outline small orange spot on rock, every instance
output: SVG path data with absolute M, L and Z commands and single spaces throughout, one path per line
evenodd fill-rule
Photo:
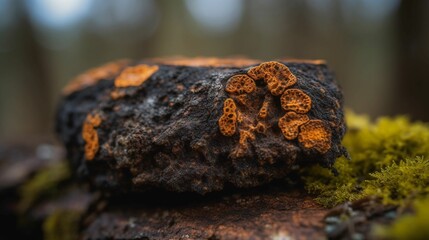
M 63 90 L 62 92 L 64 95 L 68 95 L 76 91 L 83 89 L 96 83 L 101 80 L 111 78 L 113 77 L 129 63 L 129 60 L 124 59 L 122 60 L 114 61 L 98 67 L 89 70 L 73 79 Z
M 289 87 L 293 85 L 297 82 L 296 76 L 290 71 L 288 67 L 281 63 L 273 61 L 269 62 L 266 62 L 259 65 L 250 69 L 247 74 L 255 80 L 264 79 L 267 84 L 268 89 L 270 90 L 271 94 L 276 96 L 280 95 Z
M 156 72 L 160 68 L 156 65 L 150 65 L 142 64 L 137 66 L 129 67 L 125 68 L 122 72 L 115 80 L 115 87 L 132 87 L 139 86 L 142 84 Z
M 247 147 L 247 141 L 248 139 L 253 140 L 255 140 L 255 138 L 254 134 L 250 131 L 244 130 L 240 130 L 240 138 L 239 142 L 242 147 L 245 148 Z
M 294 112 L 289 112 L 279 119 L 278 125 L 282 132 L 285 138 L 289 140 L 292 140 L 298 137 L 299 129 L 297 128 L 303 124 L 309 121 L 309 117 L 306 115 L 302 114 L 298 114 Z
M 269 108 L 270 104 L 271 106 L 272 99 L 270 95 L 266 95 L 264 102 L 263 101 L 262 106 L 259 111 L 258 116 L 260 119 L 264 119 L 268 116 Z
M 111 98 L 114 100 L 116 100 L 124 97 L 127 94 L 123 91 L 121 90 L 123 89 L 113 89 L 110 94 Z
M 311 149 L 315 149 L 321 153 L 326 153 L 331 147 L 331 133 L 326 127 L 324 123 L 320 120 L 311 120 L 306 123 L 300 126 L 300 130 L 298 140 L 304 148 Z
M 97 114 L 94 115 L 88 114 L 83 124 L 82 131 L 82 136 L 85 142 L 85 158 L 88 160 L 93 160 L 95 156 L 98 151 L 99 147 L 98 132 L 97 134 L 96 128 L 100 125 L 102 121 L 100 116 Z
M 230 78 L 227 83 L 226 88 L 225 90 L 229 93 L 238 94 L 250 93 L 256 90 L 256 85 L 253 79 L 246 75 L 242 74 L 240 75 L 236 75 Z
M 307 113 L 311 108 L 311 98 L 301 90 L 297 89 L 287 89 L 281 97 L 281 105 L 284 110 L 289 111 L 293 111 L 297 113 Z
M 226 136 L 231 136 L 236 132 L 236 128 L 237 116 L 236 109 L 237 109 L 234 101 L 230 98 L 229 98 L 225 100 L 223 110 L 223 114 L 218 121 L 219 128 L 222 134 Z

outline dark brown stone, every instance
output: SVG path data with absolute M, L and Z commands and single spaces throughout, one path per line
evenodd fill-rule
M 89 82 L 94 84 L 80 87 L 64 96 L 57 115 L 57 132 L 67 148 L 68 156 L 78 176 L 86 179 L 98 188 L 128 192 L 132 192 L 155 188 L 181 192 L 197 192 L 202 194 L 223 189 L 226 184 L 238 187 L 248 187 L 260 185 L 287 176 L 294 165 L 321 164 L 330 168 L 337 157 L 346 153 L 340 143 L 345 131 L 342 94 L 326 65 L 320 61 L 294 61 L 269 62 L 269 68 L 260 69 L 254 77 L 256 89 L 250 85 L 246 91 L 230 92 L 225 91 L 228 80 L 233 76 L 246 74 L 257 65 L 252 61 L 238 61 L 237 65 L 229 65 L 234 61 L 210 60 L 203 64 L 197 64 L 201 59 L 190 59 L 190 67 L 183 58 L 178 65 L 169 65 L 168 61 L 145 60 L 131 63 L 115 75 Z M 282 108 L 281 93 L 287 89 L 297 89 L 310 98 L 311 108 L 306 114 L 312 122 L 318 122 L 317 128 L 299 128 L 301 132 L 307 129 L 312 130 L 291 140 L 284 137 L 277 121 L 289 111 Z M 224 109 L 225 99 L 232 99 L 236 107 Z M 221 123 L 228 124 L 226 136 L 218 129 Z M 290 98 L 293 104 L 301 104 L 299 99 Z M 279 69 L 285 73 L 272 72 Z
M 111 200 L 110 205 L 87 225 L 82 232 L 82 239 L 209 239 L 303 239 L 325 239 L 323 219 L 328 210 L 316 204 L 313 199 L 304 193 L 289 190 L 270 187 L 262 189 L 255 189 L 233 193 L 202 197 L 174 195 L 175 203 L 169 203 L 168 194 L 162 198 L 158 197 L 156 202 L 134 197 L 123 197 L 119 200 Z

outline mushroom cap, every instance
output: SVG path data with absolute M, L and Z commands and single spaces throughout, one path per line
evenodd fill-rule
M 297 89 L 289 89 L 285 91 L 281 97 L 281 105 L 284 110 L 289 111 L 293 111 L 297 113 L 301 113 L 303 114 L 308 112 L 311 108 L 311 104 L 312 102 L 310 97 L 301 90 Z

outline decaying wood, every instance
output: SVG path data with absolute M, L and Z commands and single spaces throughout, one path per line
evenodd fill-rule
M 346 153 L 340 142 L 345 131 L 342 106 L 342 95 L 326 65 L 320 61 L 296 61 L 265 62 L 258 65 L 256 60 L 199 59 L 148 60 L 129 62 L 125 67 L 123 61 L 117 61 L 118 67 L 111 63 L 91 71 L 85 75 L 97 78 L 85 82 L 85 86 L 79 86 L 80 77 L 68 87 L 57 116 L 57 130 L 68 151 L 68 156 L 78 176 L 86 179 L 98 188 L 124 192 L 136 192 L 154 188 L 180 192 L 197 192 L 202 194 L 223 189 L 226 184 L 241 187 L 257 186 L 287 176 L 294 165 L 321 164 L 330 168 L 337 157 Z

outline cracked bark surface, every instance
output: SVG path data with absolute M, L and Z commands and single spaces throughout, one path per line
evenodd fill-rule
M 235 75 L 246 74 L 258 64 L 256 60 L 189 59 L 179 60 L 158 60 L 131 61 L 123 68 L 99 68 L 87 75 L 102 78 L 88 81 L 84 87 L 75 87 L 76 91 L 66 93 L 59 107 L 57 117 L 57 132 L 67 148 L 68 155 L 77 176 L 89 182 L 96 188 L 122 192 L 139 192 L 151 189 L 164 189 L 169 191 L 206 193 L 221 190 L 230 185 L 240 188 L 258 186 L 276 179 L 285 178 L 294 166 L 304 166 L 308 164 L 320 164 L 331 167 L 336 158 L 347 153 L 340 143 L 345 131 L 342 106 L 342 94 L 327 66 L 321 61 L 282 60 L 276 63 L 286 66 L 297 80 L 291 87 L 305 93 L 311 100 L 311 109 L 306 114 L 312 122 L 318 123 L 313 132 L 293 140 L 285 139 L 278 124 L 279 119 L 286 113 L 282 106 L 279 95 L 285 86 L 274 89 L 276 82 L 273 77 L 282 77 L 280 72 L 271 73 L 269 80 L 256 79 L 256 90 L 245 95 L 231 95 L 225 91 L 228 80 Z M 229 136 L 223 135 L 219 129 L 220 119 L 224 110 L 224 101 L 229 98 L 233 99 L 237 107 L 237 131 Z M 323 147 L 318 147 L 311 137 L 318 135 L 325 138 Z M 264 114 L 258 115 L 258 110 L 264 106 Z M 110 74 L 97 74 L 97 71 L 103 71 Z M 112 75 L 112 69 L 118 70 Z M 269 94 L 275 92 L 276 96 Z

